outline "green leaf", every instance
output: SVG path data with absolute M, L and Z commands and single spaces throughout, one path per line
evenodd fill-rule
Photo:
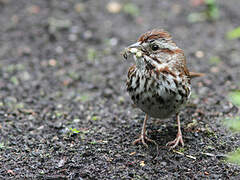
M 230 129 L 234 131 L 240 131 L 240 117 L 235 117 L 231 118 L 225 119 L 224 124 Z
M 98 116 L 93 116 L 92 119 L 94 121 L 100 120 L 100 117 Z
M 207 4 L 206 14 L 208 19 L 211 20 L 215 20 L 219 18 L 219 11 L 216 0 L 205 0 L 206 6 Z
M 19 81 L 17 77 L 16 76 L 12 76 L 10 79 L 11 82 L 15 85 L 19 85 Z
M 226 38 L 230 40 L 231 40 L 235 39 L 240 38 L 240 26 L 236 28 L 231 31 L 230 31 L 226 34 Z
M 228 157 L 227 160 L 232 163 L 235 163 L 240 165 L 240 148 L 238 148 L 235 152 L 231 152 Z
M 95 60 L 96 58 L 98 53 L 96 49 L 92 48 L 88 48 L 87 53 L 87 59 L 91 61 Z
M 135 17 L 139 15 L 140 13 L 138 6 L 134 5 L 136 4 L 130 3 L 126 3 L 123 7 L 123 12 L 130 15 L 135 16 Z
M 74 134 L 78 134 L 80 131 L 75 128 L 73 129 L 74 128 L 69 128 L 70 131 Z
M 5 147 L 4 143 L 0 143 L 0 149 L 4 149 Z
M 240 91 L 234 91 L 230 93 L 229 96 L 230 101 L 237 106 L 240 106 Z
M 221 60 L 218 56 L 214 56 L 210 58 L 209 61 L 211 64 L 218 64 L 222 61 Z

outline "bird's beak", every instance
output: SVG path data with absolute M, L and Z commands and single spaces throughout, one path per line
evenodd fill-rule
M 136 48 L 138 49 L 141 48 L 141 42 L 137 42 L 133 44 L 127 47 L 129 48 L 127 49 Z
M 124 52 L 123 55 L 123 56 L 126 60 L 127 58 L 130 54 L 134 54 L 135 55 L 139 58 L 143 56 L 142 55 L 141 47 L 142 49 L 141 42 L 137 42 L 127 47 Z

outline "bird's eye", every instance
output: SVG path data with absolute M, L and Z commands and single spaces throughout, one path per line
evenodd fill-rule
M 155 44 L 154 43 L 151 47 L 152 50 L 155 51 L 159 49 L 159 46 Z

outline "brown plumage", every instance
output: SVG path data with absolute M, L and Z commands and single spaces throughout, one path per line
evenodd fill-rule
M 180 126 L 179 111 L 186 103 L 190 96 L 191 90 L 191 84 L 190 82 L 191 78 L 203 76 L 205 74 L 199 73 L 189 72 L 186 63 L 186 59 L 182 49 L 178 48 L 176 44 L 172 40 L 171 34 L 161 29 L 155 29 L 141 35 L 136 43 L 128 47 L 123 55 L 126 59 L 131 53 L 133 56 L 135 61 L 135 65 L 131 66 L 128 72 L 127 85 L 127 89 L 134 104 L 144 112 L 147 114 L 144 121 L 140 138 L 134 141 L 134 144 L 141 142 L 147 147 L 146 141 L 149 141 L 155 144 L 158 144 L 146 136 L 146 123 L 148 119 L 148 116 L 165 119 L 174 114 L 176 115 L 178 126 L 178 131 L 176 139 L 166 144 L 172 148 L 176 147 L 180 143 L 184 145 Z

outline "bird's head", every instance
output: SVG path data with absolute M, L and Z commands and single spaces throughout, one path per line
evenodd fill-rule
M 146 32 L 140 36 L 137 42 L 131 45 L 126 48 L 123 55 L 126 60 L 129 55 L 133 55 L 134 58 L 136 62 L 137 67 L 140 68 L 152 67 L 153 68 L 161 64 L 168 63 L 174 59 L 173 56 L 179 53 L 183 53 L 181 49 L 179 49 L 173 41 L 171 35 L 167 32 L 161 29 L 154 29 L 154 30 Z

